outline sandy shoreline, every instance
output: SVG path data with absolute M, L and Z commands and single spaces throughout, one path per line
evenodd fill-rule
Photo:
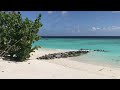
M 49 60 L 36 60 L 36 57 L 42 56 L 42 55 L 51 53 L 60 52 L 64 52 L 60 50 L 59 50 L 41 49 L 32 54 L 30 59 L 31 60 L 29 60 L 25 62 L 16 62 L 18 63 L 13 62 L 0 60 L 0 79 L 115 79 L 120 78 L 120 68 L 114 68 L 91 64 L 79 62 L 70 59 L 74 59 L 75 58 L 70 58 Z

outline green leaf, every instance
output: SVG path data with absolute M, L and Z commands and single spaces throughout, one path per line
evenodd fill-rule
M 14 12 L 9 13 L 5 12 L 4 14 L 4 12 L 0 12 L 0 51 L 2 51 L 6 50 L 6 47 L 7 49 L 9 45 L 11 47 L 6 51 L 9 56 L 10 54 L 11 59 L 13 59 L 17 61 L 23 61 L 30 57 L 30 53 L 34 51 L 36 49 L 40 48 L 40 46 L 34 46 L 36 47 L 32 48 L 32 43 L 40 39 L 40 35 L 39 37 L 37 34 L 39 30 L 42 26 L 42 24 L 40 22 L 41 18 L 41 14 L 39 15 L 35 21 L 29 20 L 28 18 L 22 19 L 22 16 L 20 12 L 14 13 L 16 12 L 12 13 Z M 15 55 L 16 55 L 16 57 L 12 57 Z

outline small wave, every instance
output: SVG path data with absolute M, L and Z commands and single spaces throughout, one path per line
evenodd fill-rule
M 60 50 L 65 51 L 79 51 L 75 49 L 54 49 L 57 50 L 59 50 L 62 51 Z
M 52 50 L 65 51 L 79 51 L 81 49 L 62 49 L 50 48 L 42 48 L 42 49 L 48 50 Z M 82 49 L 84 50 L 81 51 L 91 51 L 86 49 L 87 50 Z M 40 48 L 40 49 L 41 49 L 41 48 Z

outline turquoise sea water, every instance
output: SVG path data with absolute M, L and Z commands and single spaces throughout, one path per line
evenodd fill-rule
M 113 65 L 119 67 L 120 65 L 120 38 L 106 38 L 108 39 L 104 38 L 49 38 L 45 39 L 47 38 L 43 38 L 39 41 L 34 43 L 33 46 L 35 45 L 39 45 L 43 48 L 57 49 L 70 50 L 78 50 L 82 48 L 85 49 L 89 49 L 93 50 L 100 49 L 108 51 L 109 52 L 98 52 L 92 51 L 89 53 L 85 55 L 81 56 L 80 56 L 74 60 L 79 61 L 93 63 L 97 63 L 99 62 L 101 64 Z

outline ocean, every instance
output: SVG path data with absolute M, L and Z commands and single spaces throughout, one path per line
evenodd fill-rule
M 86 49 L 90 49 L 91 51 L 91 52 L 85 55 L 79 56 L 73 59 L 76 61 L 85 62 L 87 63 L 98 64 L 111 66 L 120 67 L 120 36 L 63 36 L 61 37 L 57 36 L 45 37 L 45 36 L 43 37 L 38 41 L 33 44 L 33 46 L 38 45 L 39 45 L 43 48 L 55 49 L 70 50 L 75 50 Z M 108 52 L 100 52 L 94 51 L 92 50 L 97 50 L 95 49 L 99 49 L 107 51 Z

